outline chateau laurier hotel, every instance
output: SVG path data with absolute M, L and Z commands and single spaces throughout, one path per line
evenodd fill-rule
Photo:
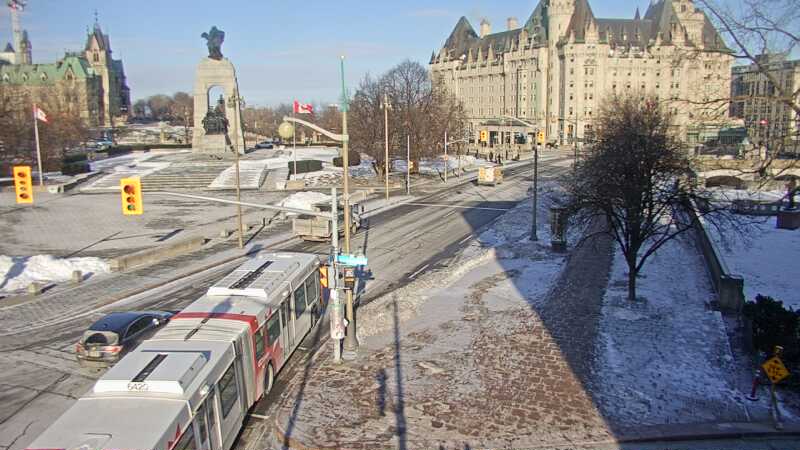
M 706 123 L 718 123 L 726 119 L 729 95 L 732 59 L 718 33 L 705 14 L 690 0 L 659 0 L 652 3 L 643 16 L 637 9 L 633 19 L 608 19 L 596 18 L 587 0 L 542 0 L 521 27 L 515 18 L 509 18 L 506 31 L 492 33 L 490 24 L 484 19 L 477 34 L 466 18 L 461 18 L 440 51 L 433 54 L 430 64 L 433 77 L 440 76 L 446 86 L 464 102 L 476 142 L 481 131 L 488 131 L 490 145 L 519 142 L 522 135 L 532 136 L 534 130 L 504 116 L 519 118 L 545 131 L 548 143 L 569 144 L 575 136 L 580 140 L 591 135 L 593 119 L 603 98 L 613 93 L 644 92 L 658 96 L 675 116 L 674 122 L 680 135 L 685 136 L 689 127 Z

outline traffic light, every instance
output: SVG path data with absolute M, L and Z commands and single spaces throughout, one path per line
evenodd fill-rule
M 16 202 L 19 204 L 26 204 L 33 203 L 33 190 L 31 172 L 31 166 L 13 166 L 13 174 L 16 196 Z
M 542 130 L 540 130 L 537 134 L 537 143 L 540 144 L 545 144 L 545 132 Z
M 122 211 L 124 215 L 141 215 L 143 212 L 143 202 L 140 178 L 124 178 L 120 180 L 120 184 L 122 205 Z
M 320 283 L 323 288 L 327 288 L 329 287 L 328 274 L 328 266 L 321 266 L 319 270 L 320 274 Z
M 480 141 L 483 142 L 487 142 L 488 140 L 488 131 L 484 130 L 481 130 L 480 133 Z

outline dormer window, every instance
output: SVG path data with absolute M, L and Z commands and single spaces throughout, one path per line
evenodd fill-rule
M 3 74 L 3 79 L 2 77 L 3 82 L 9 82 L 10 78 L 8 74 L 6 73 L 7 74 Z
M 29 78 L 27 73 L 23 73 L 21 78 L 23 82 L 27 82 Z
M 94 52 L 93 55 L 93 61 L 95 62 L 99 62 L 99 56 L 97 52 Z
M 46 81 L 48 77 L 47 77 L 46 73 L 42 73 L 40 76 L 40 78 L 42 81 Z

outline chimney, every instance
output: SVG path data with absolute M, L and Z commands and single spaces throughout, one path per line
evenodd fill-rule
M 507 20 L 507 27 L 508 31 L 514 30 L 519 28 L 519 26 L 518 21 L 516 17 L 509 17 Z
M 487 19 L 483 18 L 480 24 L 480 38 L 483 38 L 491 33 L 491 25 L 490 23 Z

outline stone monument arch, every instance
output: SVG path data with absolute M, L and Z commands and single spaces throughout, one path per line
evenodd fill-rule
M 196 70 L 194 89 L 194 130 L 192 143 L 193 151 L 207 153 L 226 153 L 230 151 L 230 145 L 243 154 L 245 150 L 240 102 L 240 96 L 234 65 L 221 54 L 221 47 L 225 33 L 213 26 L 209 33 L 203 33 L 202 37 L 208 40 L 209 56 L 201 60 Z M 224 91 L 223 105 L 224 117 L 218 114 L 218 98 L 209 98 L 210 91 L 217 86 Z

